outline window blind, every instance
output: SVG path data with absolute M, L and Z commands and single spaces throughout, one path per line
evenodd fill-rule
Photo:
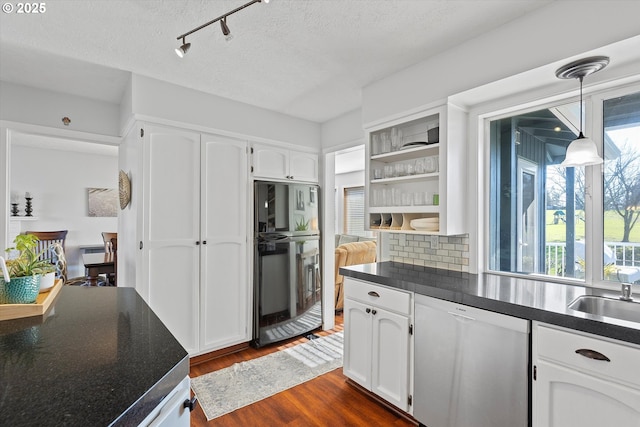
M 364 221 L 364 187 L 349 187 L 344 189 L 344 229 L 346 234 L 365 236 Z

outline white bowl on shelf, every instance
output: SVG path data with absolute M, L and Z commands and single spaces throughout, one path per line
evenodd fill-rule
M 419 218 L 410 221 L 410 227 L 415 230 L 422 231 L 439 231 L 439 218 Z

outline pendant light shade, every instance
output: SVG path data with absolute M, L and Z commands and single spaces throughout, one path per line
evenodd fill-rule
M 603 159 L 598 153 L 596 145 L 594 141 L 584 136 L 582 130 L 583 107 L 582 90 L 583 80 L 585 76 L 596 72 L 604 68 L 609 62 L 609 58 L 605 56 L 596 56 L 575 61 L 565 65 L 556 71 L 556 77 L 563 79 L 567 79 L 578 78 L 580 83 L 580 109 L 579 136 L 567 146 L 565 161 L 561 162 L 561 166 L 568 167 L 595 165 L 603 163 Z
M 567 148 L 565 160 L 561 164 L 561 166 L 568 167 L 576 167 L 581 166 L 594 165 L 603 163 L 603 159 L 599 156 L 595 142 L 589 138 L 585 138 L 581 131 L 578 138 L 571 142 Z

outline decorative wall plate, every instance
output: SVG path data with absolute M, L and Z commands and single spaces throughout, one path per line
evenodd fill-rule
M 130 180 L 128 176 L 124 171 L 120 170 L 119 173 L 119 196 L 120 208 L 123 209 L 128 205 L 131 199 L 131 184 Z

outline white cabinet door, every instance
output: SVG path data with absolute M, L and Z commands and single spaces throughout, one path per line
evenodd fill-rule
M 149 305 L 188 352 L 192 353 L 198 349 L 199 289 L 199 253 L 200 183 L 200 137 L 198 133 L 149 124 L 145 129 L 143 157 L 143 237 L 142 258 L 143 282 L 149 286 L 146 297 Z
M 409 391 L 409 330 L 410 322 L 408 317 L 395 314 L 379 308 L 373 307 L 371 312 L 373 321 L 371 361 L 372 374 L 371 383 L 371 391 L 375 393 L 404 411 L 409 411 L 408 397 Z
M 300 181 L 318 183 L 318 154 L 312 153 L 295 151 L 268 145 L 254 144 L 252 148 L 252 171 L 254 178 L 258 178 Z
M 219 136 L 202 134 L 202 195 L 201 238 L 203 243 L 201 249 L 201 351 L 211 351 L 250 340 L 248 332 L 250 299 L 249 292 L 247 239 L 248 203 L 247 164 L 247 142 Z
M 344 340 L 343 363 L 343 374 L 367 389 L 371 390 L 371 359 L 372 337 L 372 321 L 370 313 L 370 307 L 347 297 L 344 302 Z
M 571 426 L 590 427 L 617 426 L 640 427 L 640 391 L 630 388 L 551 363 L 543 361 L 536 361 L 537 379 L 534 383 L 533 427 L 562 427 Z
M 266 145 L 254 144 L 252 150 L 253 177 L 257 178 L 278 179 L 289 179 L 289 152 L 288 150 Z
M 300 152 L 294 151 L 290 151 L 289 164 L 290 166 L 289 171 L 290 179 L 297 181 L 314 182 L 314 183 L 318 182 L 318 155 L 311 153 Z

